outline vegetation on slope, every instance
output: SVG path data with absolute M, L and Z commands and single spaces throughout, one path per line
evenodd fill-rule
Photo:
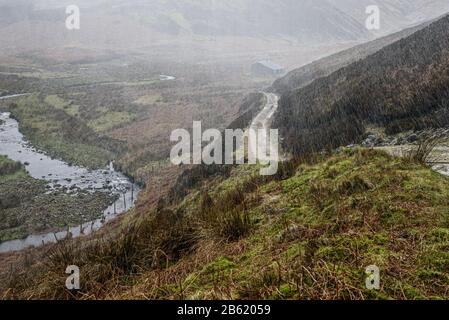
M 290 72 L 286 75 L 274 82 L 272 88 L 277 92 L 283 94 L 296 89 L 299 89 L 308 85 L 317 79 L 328 76 L 334 72 L 359 60 L 364 59 L 368 56 L 393 43 L 407 37 L 429 25 L 431 22 L 427 22 L 418 26 L 406 29 L 396 33 L 356 46 L 318 60 Z
M 420 164 L 403 159 L 393 158 L 382 152 L 360 149 L 346 149 L 341 152 L 304 161 L 291 161 L 282 165 L 277 176 L 266 178 L 257 175 L 256 168 L 243 166 L 234 169 L 228 178 L 213 178 L 171 207 L 162 207 L 136 224 L 127 224 L 115 238 L 90 242 L 68 241 L 45 250 L 32 266 L 17 271 L 3 289 L 6 298 L 152 298 L 161 299 L 184 298 L 209 299 L 227 298 L 296 299 L 398 299 L 447 298 L 449 259 L 449 179 Z M 80 292 L 68 292 L 64 286 L 66 265 L 79 265 L 82 273 Z M 371 291 L 365 288 L 365 268 L 374 264 L 381 269 L 381 290 Z
M 343 68 L 324 78 L 319 79 L 307 86 L 285 94 L 281 97 L 279 112 L 276 117 L 275 126 L 280 128 L 286 149 L 296 154 L 306 153 L 328 149 L 361 141 L 368 125 L 383 127 L 388 135 L 409 130 L 418 130 L 435 127 L 449 126 L 448 90 L 449 78 L 449 15 L 408 37 L 392 44 L 365 59 Z

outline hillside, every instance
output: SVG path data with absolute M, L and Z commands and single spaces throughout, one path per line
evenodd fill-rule
M 444 0 L 433 0 L 430 6 L 428 0 L 405 1 L 401 0 L 365 0 L 361 1 L 347 0 L 280 0 L 275 2 L 264 0 L 248 0 L 218 1 L 204 0 L 196 1 L 174 0 L 139 1 L 109 0 L 82 1 L 78 3 L 82 11 L 82 29 L 77 33 L 70 33 L 64 28 L 65 6 L 73 4 L 70 0 L 57 1 L 27 0 L 14 1 L 2 0 L 0 4 L 0 37 L 4 51 L 42 49 L 49 47 L 61 48 L 68 46 L 102 48 L 143 48 L 174 39 L 185 41 L 214 38 L 221 39 L 231 36 L 245 38 L 282 38 L 289 42 L 298 42 L 304 45 L 313 45 L 325 43 L 362 42 L 397 31 L 434 18 L 449 10 L 449 3 Z M 376 3 L 382 11 L 382 28 L 374 33 L 365 28 L 366 13 L 365 8 Z
M 373 35 L 365 28 L 365 8 L 370 5 L 378 5 L 383 15 L 382 19 L 383 25 L 374 35 L 384 35 L 436 17 L 449 10 L 449 4 L 443 0 L 415 0 L 411 1 L 397 0 L 356 0 L 294 0 L 280 0 L 275 2 L 255 0 L 237 0 L 218 2 L 209 0 L 191 1 L 180 0 L 158 1 L 133 1 L 132 5 L 122 0 L 103 1 L 101 6 L 105 7 L 112 2 L 115 12 L 121 11 L 134 16 L 146 17 L 141 20 L 151 27 L 165 33 L 191 33 L 199 35 L 284 36 L 295 38 L 307 42 L 366 39 Z
M 295 155 L 360 142 L 366 132 L 367 127 L 377 127 L 389 134 L 393 134 L 409 130 L 419 130 L 432 127 L 443 127 L 449 125 L 448 107 L 449 61 L 449 16 L 446 16 L 406 38 L 398 41 L 365 58 L 339 70 L 326 77 L 319 79 L 304 87 L 283 94 L 280 103 L 280 110 L 276 117 L 275 126 L 281 128 L 281 135 L 285 138 L 284 145 Z
M 389 45 L 411 35 L 417 31 L 423 29 L 432 22 L 426 22 L 417 26 L 403 30 L 394 34 L 371 41 L 325 57 L 297 69 L 292 70 L 287 74 L 274 82 L 271 89 L 279 94 L 286 93 L 295 89 L 299 89 L 308 85 L 313 81 L 320 78 L 328 76 L 334 72 L 353 63 L 363 59 Z
M 116 236 L 97 236 L 96 241 L 66 241 L 52 247 L 26 254 L 25 265 L 6 278 L 1 296 L 6 298 L 111 299 L 323 299 L 400 299 L 447 298 L 449 229 L 447 224 L 449 211 L 449 179 L 423 166 L 370 150 L 345 150 L 339 153 L 311 160 L 306 163 L 291 162 L 283 165 L 278 176 L 263 180 L 254 167 L 235 167 L 228 178 L 213 177 L 206 180 L 180 201 L 143 215 L 139 223 L 122 223 Z M 83 270 L 82 289 L 74 295 L 62 288 L 66 276 L 61 270 L 73 263 Z M 376 264 L 382 271 L 381 291 L 370 291 L 365 288 L 365 267 Z

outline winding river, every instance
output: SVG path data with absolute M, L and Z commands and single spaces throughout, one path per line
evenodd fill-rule
M 107 222 L 133 207 L 140 190 L 138 186 L 134 184 L 123 174 L 114 170 L 113 164 L 103 170 L 91 170 L 76 166 L 72 166 L 60 160 L 53 159 L 30 145 L 19 131 L 19 125 L 17 121 L 11 118 L 9 113 L 0 113 L 0 155 L 4 155 L 13 160 L 26 164 L 26 169 L 33 178 L 47 181 L 49 191 L 61 189 L 69 193 L 79 190 L 85 190 L 89 192 L 105 192 L 111 194 L 117 200 L 104 211 L 102 217 L 94 221 L 87 222 L 81 225 L 60 232 L 35 235 L 31 235 L 24 239 L 8 241 L 0 243 L 0 253 L 18 251 L 30 247 L 36 247 L 55 242 L 68 236 L 75 237 L 86 235 L 98 230 Z M 17 97 L 18 95 L 2 97 L 2 99 Z

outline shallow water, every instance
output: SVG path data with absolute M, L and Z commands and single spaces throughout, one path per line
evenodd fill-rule
M 446 165 L 439 165 L 433 166 L 433 169 L 438 172 L 444 175 L 449 176 L 449 164 L 444 164 Z
M 0 100 L 4 100 L 18 97 L 29 95 L 29 93 L 24 93 L 22 94 L 17 94 L 2 96 L 0 96 Z
M 160 81 L 169 81 L 176 80 L 176 77 L 168 75 L 165 75 L 161 74 L 160 77 Z
M 10 113 L 0 113 L 0 120 L 5 121 L 0 126 L 0 155 L 4 155 L 13 160 L 22 162 L 30 175 L 34 178 L 47 181 L 49 192 L 61 189 L 71 192 L 77 192 L 77 190 L 86 190 L 90 192 L 106 192 L 119 198 L 105 210 L 102 218 L 69 229 L 71 236 L 76 237 L 88 234 L 101 228 L 105 222 L 110 221 L 118 215 L 132 208 L 139 192 L 138 186 L 134 184 L 124 175 L 114 170 L 112 164 L 103 170 L 91 170 L 77 166 L 71 166 L 64 162 L 50 157 L 29 145 L 20 132 L 18 122 L 10 117 Z M 25 239 L 9 241 L 0 243 L 0 253 L 22 250 L 28 247 L 52 243 L 67 236 L 67 230 L 59 232 L 36 235 L 31 235 Z

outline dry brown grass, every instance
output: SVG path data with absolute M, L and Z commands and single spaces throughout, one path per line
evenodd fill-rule
M 436 147 L 441 143 L 442 137 L 437 135 L 427 134 L 426 136 L 420 139 L 416 147 L 412 147 L 406 154 L 405 157 L 410 160 L 418 163 L 425 164 L 430 161 L 430 157 Z
M 39 299 L 43 298 L 58 299 L 90 299 L 111 297 L 108 291 L 128 286 L 139 276 L 146 273 L 157 273 L 159 284 L 169 280 L 174 281 L 185 274 L 190 268 L 181 272 L 178 265 L 175 274 L 170 273 L 173 264 L 184 266 L 183 262 L 191 256 L 196 257 L 194 266 L 203 264 L 210 260 L 211 251 L 204 249 L 204 244 L 219 246 L 237 241 L 249 233 L 253 224 L 247 212 L 245 194 L 257 186 L 245 190 L 238 188 L 232 189 L 213 200 L 205 195 L 197 211 L 189 215 L 171 210 L 165 201 L 160 201 L 158 207 L 148 215 L 137 215 L 134 221 L 125 223 L 125 227 L 116 226 L 119 232 L 112 230 L 112 235 L 102 234 L 89 239 L 67 239 L 46 249 L 41 249 L 41 254 L 37 255 L 27 264 L 23 263 L 14 270 L 9 270 L 2 274 L 7 275 L 2 287 L 3 296 L 10 299 L 21 298 Z M 82 273 L 82 288 L 77 292 L 66 290 L 64 284 L 67 276 L 64 272 L 68 265 L 77 265 Z M 154 289 L 150 296 L 161 296 L 160 289 Z M 183 296 L 181 287 L 179 295 Z

